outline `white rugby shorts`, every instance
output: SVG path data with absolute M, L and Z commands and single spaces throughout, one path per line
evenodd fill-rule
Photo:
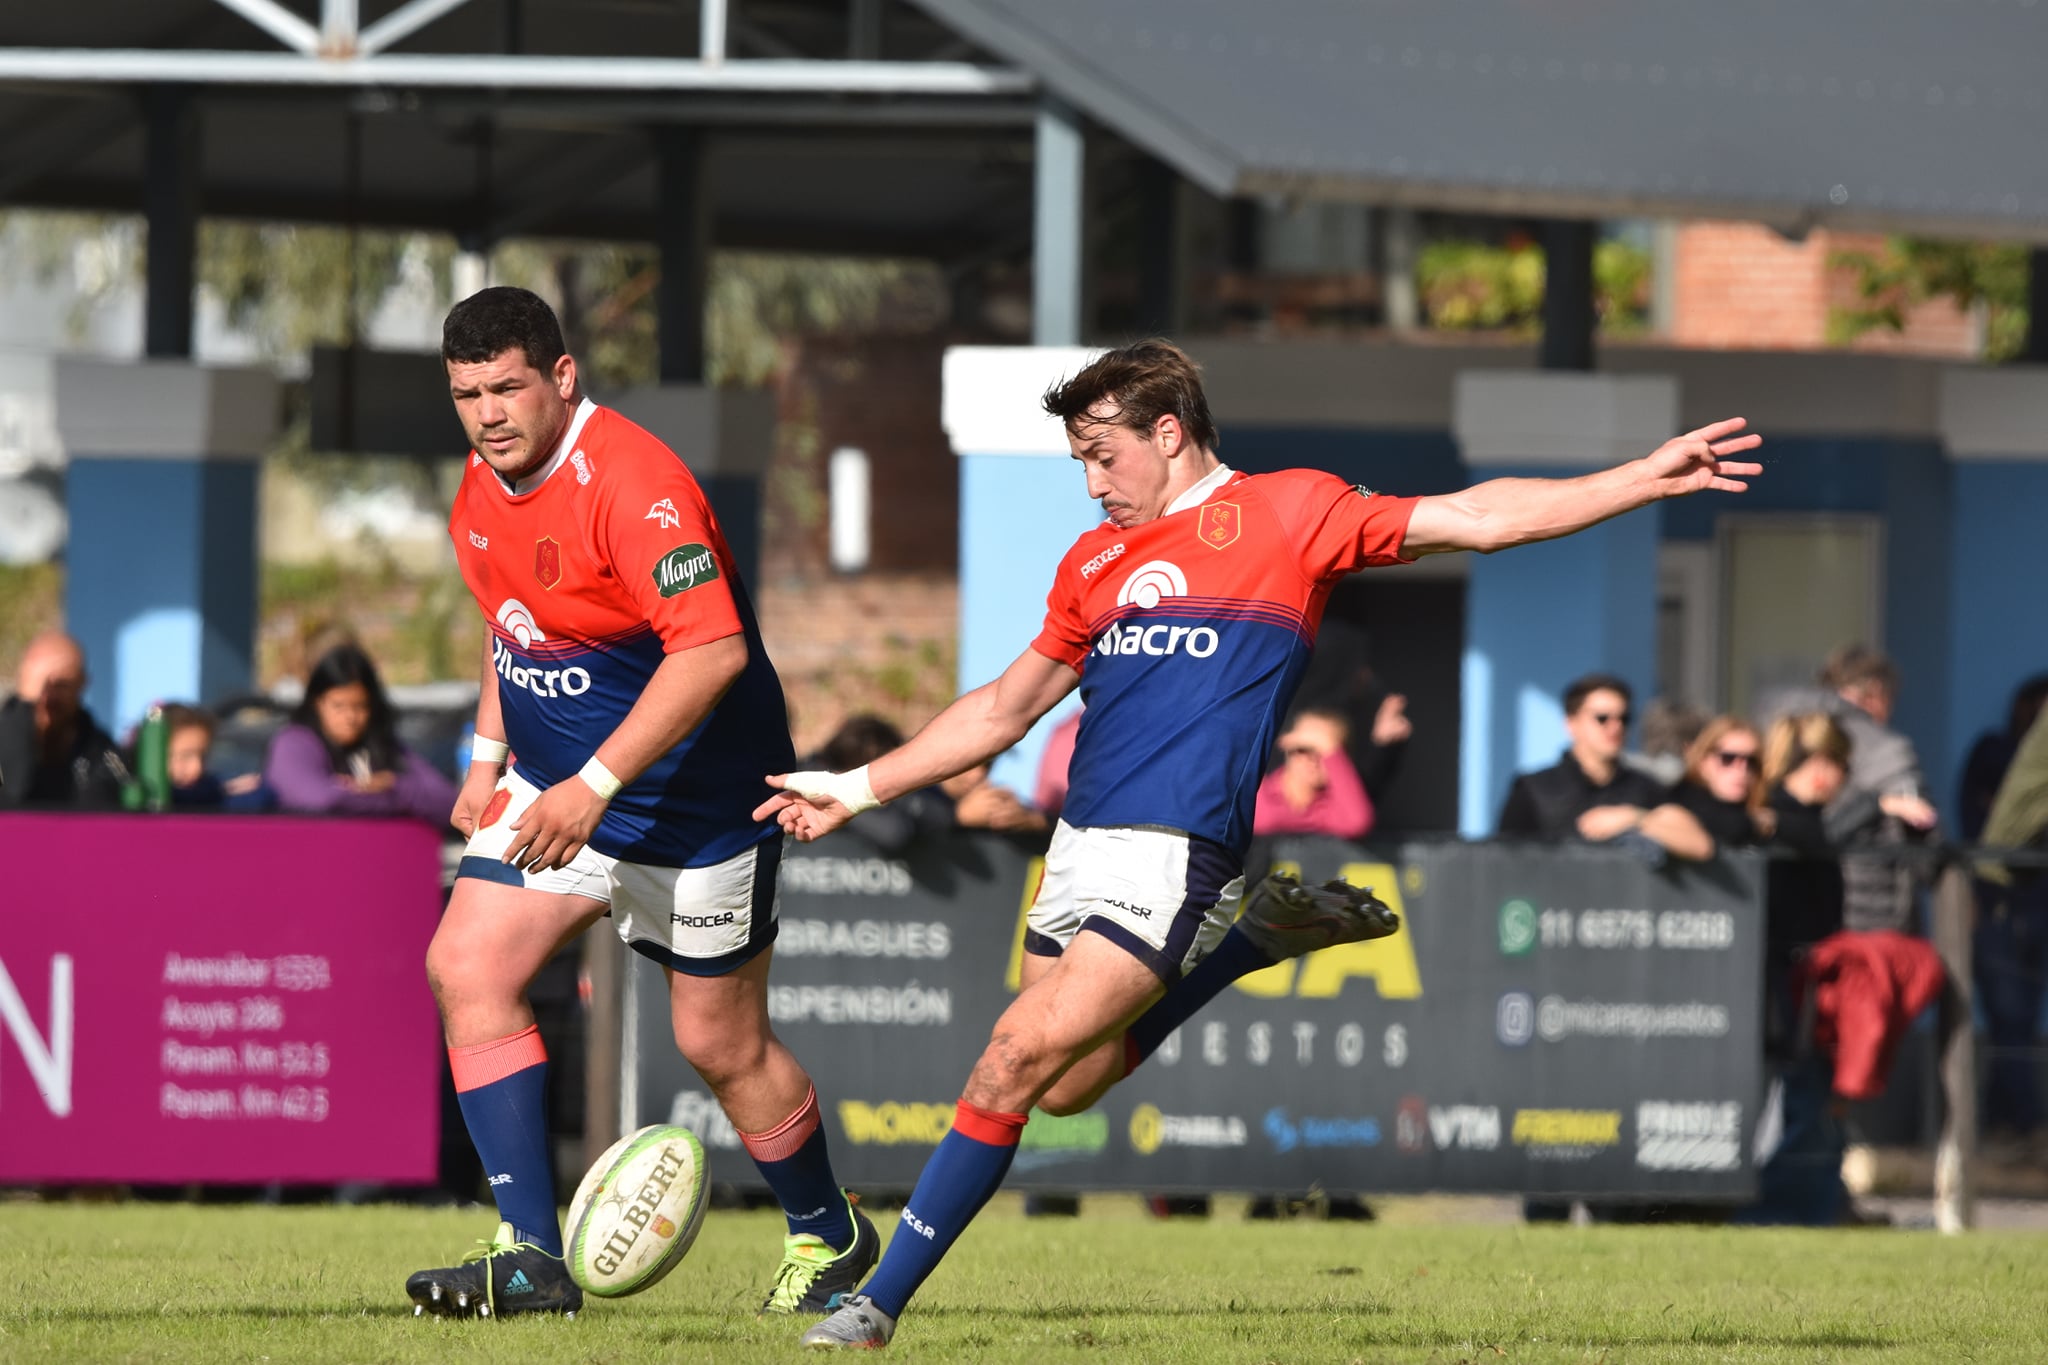
M 605 855 L 586 845 L 566 867 L 540 872 L 523 871 L 502 860 L 513 839 L 512 823 L 540 795 L 540 789 L 510 769 L 502 777 L 478 827 L 467 843 L 456 875 L 552 893 L 585 896 L 607 904 L 616 930 L 629 947 L 684 974 L 711 976 L 731 972 L 769 946 L 775 937 L 782 838 L 771 838 L 722 863 L 695 869 L 628 862 Z
M 1026 924 L 1025 951 L 1044 956 L 1057 956 L 1082 928 L 1103 934 L 1134 955 L 1170 985 L 1211 951 L 1235 920 L 1245 887 L 1241 860 L 1224 846 L 1181 832 L 1155 827 L 1074 827 L 1060 820 L 1046 855 L 1044 873 Z

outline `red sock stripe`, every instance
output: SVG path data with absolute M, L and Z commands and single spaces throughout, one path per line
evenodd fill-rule
M 794 1155 L 821 1125 L 820 1112 L 814 1086 L 807 1091 L 804 1102 L 793 1114 L 776 1126 L 763 1132 L 738 1134 L 746 1150 L 757 1162 L 772 1162 L 785 1160 Z
M 991 1146 L 1016 1147 L 1028 1119 L 1028 1114 L 984 1110 L 962 1099 L 957 1104 L 954 1130 L 970 1138 Z
M 512 1035 L 477 1045 L 449 1048 L 448 1053 L 454 1085 L 458 1093 L 475 1090 L 533 1066 L 546 1063 L 547 1055 L 536 1024 Z

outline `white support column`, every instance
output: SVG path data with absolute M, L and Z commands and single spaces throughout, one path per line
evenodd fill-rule
M 700 60 L 707 64 L 720 64 L 726 57 L 727 0 L 700 0 Z
M 322 0 L 322 21 L 320 47 L 322 54 L 331 57 L 347 57 L 357 55 L 358 29 L 358 0 Z
M 1083 271 L 1085 256 L 1085 137 L 1077 111 L 1048 95 L 1040 105 L 1036 128 L 1033 297 L 1033 340 L 1037 346 L 1073 346 L 1082 340 Z

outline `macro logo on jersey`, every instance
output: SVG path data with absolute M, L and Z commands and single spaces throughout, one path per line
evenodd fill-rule
M 548 638 L 537 624 L 529 608 L 520 600 L 513 598 L 505 601 L 496 613 L 497 622 L 524 647 L 543 642 Z
M 542 537 L 536 542 L 535 565 L 535 576 L 545 589 L 551 589 L 561 580 L 563 573 L 560 544 L 551 537 Z
M 1233 502 L 1214 502 L 1202 506 L 1198 523 L 1199 539 L 1212 549 L 1221 550 L 1235 542 L 1241 534 L 1240 506 Z
M 679 526 L 680 518 L 671 498 L 663 498 L 651 506 L 643 519 L 656 521 L 659 529 L 669 529 Z
M 1119 588 L 1117 606 L 1134 606 L 1146 610 L 1156 608 L 1163 599 L 1188 595 L 1186 576 L 1178 566 L 1168 561 L 1154 559 L 1134 569 Z
M 577 482 L 581 485 L 587 485 L 591 482 L 592 473 L 589 461 L 584 451 L 578 449 L 571 455 L 571 462 L 576 472 Z
M 690 543 L 672 549 L 659 560 L 653 569 L 653 577 L 663 598 L 672 597 L 720 577 L 717 561 L 712 551 L 701 543 Z

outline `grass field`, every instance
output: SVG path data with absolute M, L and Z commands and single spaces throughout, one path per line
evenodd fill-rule
M 1619 1227 L 1421 1225 L 1390 1217 L 1377 1224 L 1147 1220 L 1118 1206 L 1074 1220 L 1023 1220 L 1012 1201 L 999 1201 L 931 1282 L 904 1322 L 891 1355 L 913 1360 L 1048 1361 L 1759 1362 L 2048 1360 L 2048 1235 L 1981 1233 L 1951 1240 L 1920 1232 L 1825 1232 Z M 779 1248 L 780 1220 L 764 1214 L 713 1211 L 690 1258 L 663 1284 L 639 1298 L 591 1304 L 576 1321 L 454 1322 L 413 1318 L 399 1286 L 410 1269 L 447 1262 L 489 1228 L 489 1215 L 403 1208 L 261 1207 L 0 1202 L 0 1361 L 243 1361 L 740 1362 L 796 1359 L 796 1325 L 753 1320 Z

